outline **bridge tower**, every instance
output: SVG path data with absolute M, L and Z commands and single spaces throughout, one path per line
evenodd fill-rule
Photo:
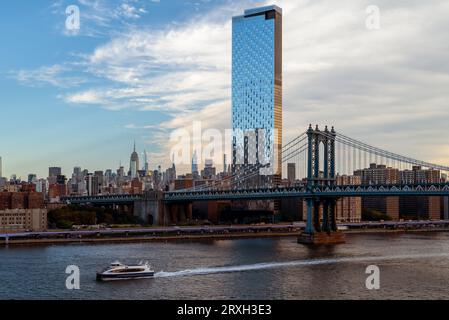
M 336 172 L 335 168 L 336 162 L 336 154 L 335 149 L 336 133 L 333 127 L 330 131 L 327 126 L 322 132 L 317 125 L 314 130 L 311 124 L 307 132 L 308 140 L 307 188 L 313 194 L 314 187 L 319 186 L 328 186 L 332 187 L 336 181 Z M 305 244 L 344 243 L 344 235 L 337 232 L 336 215 L 336 198 L 316 198 L 312 196 L 306 199 L 307 207 L 307 223 L 305 231 L 300 237 L 298 241 Z M 322 209 L 322 221 L 320 218 L 320 212 Z

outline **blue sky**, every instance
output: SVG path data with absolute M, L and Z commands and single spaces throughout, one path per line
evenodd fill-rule
M 449 130 L 447 130 L 449 88 L 449 4 L 443 0 L 418 1 L 358 0 L 276 0 L 272 1 L 232 0 L 65 0 L 39 1 L 17 0 L 5 2 L 0 13 L 0 32 L 2 43 L 0 50 L 0 154 L 3 158 L 3 176 L 15 174 L 25 179 L 29 172 L 46 178 L 48 166 L 61 166 L 68 176 L 75 165 L 92 170 L 116 169 L 121 161 L 127 167 L 134 139 L 140 152 L 146 149 L 150 154 L 150 166 L 154 168 L 161 163 L 166 168 L 170 162 L 169 133 L 180 128 L 190 128 L 193 121 L 201 120 L 204 128 L 228 129 L 230 125 L 231 16 L 242 13 L 245 8 L 275 3 L 284 9 L 284 142 L 305 130 L 309 123 L 330 124 L 345 134 L 385 149 L 424 160 L 444 164 L 449 164 Z M 78 33 L 68 32 L 65 27 L 66 9 L 71 4 L 80 8 L 81 27 Z M 366 7 L 373 4 L 381 9 L 381 27 L 376 31 L 366 29 Z

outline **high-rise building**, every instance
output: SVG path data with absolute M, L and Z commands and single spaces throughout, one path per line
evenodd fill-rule
M 85 178 L 86 182 L 86 187 L 87 195 L 90 196 L 94 196 L 99 194 L 99 177 L 96 175 L 92 174 L 88 174 Z
M 57 177 L 57 176 L 62 174 L 62 169 L 59 167 L 50 167 L 49 170 L 49 175 L 47 176 L 52 177 Z
M 400 209 L 401 217 L 407 219 L 407 218 L 424 219 L 441 219 L 442 213 L 444 217 L 444 207 L 442 207 L 441 197 L 417 197 L 409 196 L 400 198 Z M 407 170 L 401 171 L 401 184 L 425 184 L 440 183 L 442 179 L 440 171 L 432 169 L 424 169 L 420 166 L 413 166 L 411 170 Z
M 134 150 L 132 154 L 131 153 L 130 164 L 130 175 L 132 179 L 138 177 L 139 163 L 139 157 L 137 152 L 136 151 L 136 145 L 134 142 Z
M 401 175 L 399 169 L 388 167 L 384 165 L 378 165 L 374 163 L 368 168 L 355 171 L 354 175 L 360 178 L 361 185 L 388 185 L 400 183 Z M 399 213 L 400 209 L 399 197 L 362 197 L 362 207 L 364 211 L 376 211 L 387 215 L 394 220 L 398 220 L 400 215 Z
M 211 179 L 216 175 L 216 168 L 214 167 L 213 160 L 211 159 L 206 159 L 205 161 L 205 165 L 204 169 L 201 173 L 202 178 Z
M 385 185 L 396 184 L 400 182 L 401 176 L 399 169 L 388 167 L 384 165 L 379 165 L 372 163 L 369 168 L 358 170 L 354 172 L 354 175 L 361 177 L 361 185 Z
M 197 153 L 198 152 L 194 151 L 192 159 L 191 173 L 194 175 L 198 175 L 199 174 L 198 165 L 198 158 Z
M 336 205 L 336 216 L 337 222 L 360 222 L 362 219 L 362 199 L 359 197 L 345 197 L 337 200 Z M 337 175 L 336 180 L 337 185 L 361 185 L 361 178 L 358 176 L 352 176 L 342 175 L 344 176 Z
M 364 197 L 362 201 L 364 210 L 374 210 L 388 215 L 395 220 L 400 218 L 409 219 L 439 219 L 442 213 L 441 199 L 438 197 L 424 197 L 405 196 L 401 197 Z M 360 178 L 363 185 L 380 185 L 403 184 L 417 184 L 440 183 L 442 178 L 439 170 L 429 169 L 424 169 L 419 166 L 415 166 L 410 170 L 399 171 L 399 169 L 388 167 L 384 165 L 371 164 L 369 168 L 358 170 L 353 173 Z
M 269 6 L 246 10 L 242 16 L 233 17 L 232 43 L 232 127 L 234 131 L 233 142 L 233 153 L 232 158 L 234 171 L 243 165 L 270 164 L 270 169 L 261 171 L 262 175 L 278 176 L 279 180 L 282 174 L 282 23 L 282 9 L 276 6 Z
M 149 163 L 148 154 L 145 149 L 144 154 L 144 166 L 143 170 L 148 174 L 149 170 Z
M 287 177 L 290 184 L 291 184 L 295 183 L 296 179 L 296 164 L 294 163 L 288 163 L 287 168 L 288 177 Z
M 74 167 L 72 177 L 72 182 L 74 183 L 78 183 L 84 180 L 82 172 L 82 169 L 79 167 Z
M 227 172 L 227 155 L 225 154 L 223 154 L 223 173 L 226 174 Z
M 28 180 L 27 180 L 29 184 L 34 183 L 37 181 L 37 177 L 36 174 L 29 174 L 28 176 Z
M 49 169 L 48 180 L 49 184 L 56 184 L 57 176 L 61 175 L 62 173 L 62 169 L 59 167 L 50 167 Z

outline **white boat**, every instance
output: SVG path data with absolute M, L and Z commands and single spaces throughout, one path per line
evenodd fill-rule
M 112 263 L 109 267 L 102 271 L 97 273 L 97 280 L 100 281 L 123 280 L 136 279 L 152 278 L 155 273 L 151 266 L 147 262 L 143 263 L 142 262 L 137 265 L 133 266 L 124 265 L 118 261 Z

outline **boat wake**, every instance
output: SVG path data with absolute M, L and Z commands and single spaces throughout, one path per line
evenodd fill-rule
M 182 277 L 187 276 L 192 276 L 216 274 L 242 272 L 273 269 L 306 266 L 348 263 L 374 262 L 394 260 L 412 260 L 419 259 L 442 258 L 449 258 L 449 253 L 436 253 L 434 254 L 399 255 L 383 256 L 346 257 L 338 258 L 316 259 L 291 261 L 287 262 L 279 262 L 263 263 L 246 265 L 215 267 L 188 269 L 180 271 L 170 272 L 165 272 L 163 271 L 155 273 L 154 278 Z

